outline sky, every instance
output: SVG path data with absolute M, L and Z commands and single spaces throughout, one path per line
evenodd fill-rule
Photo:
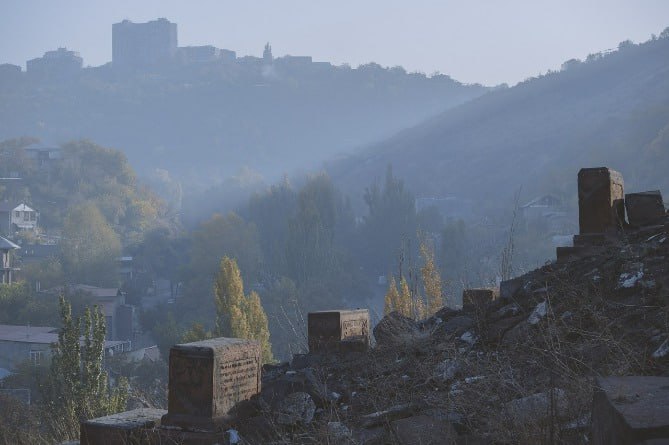
M 211 44 L 236 51 L 238 56 L 249 55 L 261 56 L 264 43 L 271 42 L 274 55 L 311 55 L 314 60 L 356 66 L 373 61 L 384 66 L 401 65 L 409 71 L 440 72 L 465 83 L 510 84 L 559 68 L 563 61 L 573 58 L 585 58 L 588 54 L 616 47 L 623 40 L 644 41 L 669 26 L 669 0 L 663 0 L 351 0 L 325 1 L 321 0 L 109 0 L 0 0 L 0 63 L 12 63 L 25 67 L 25 61 L 60 46 L 80 52 L 85 65 L 96 66 L 111 61 L 111 24 L 126 19 L 141 22 L 164 17 L 178 24 L 179 46 Z

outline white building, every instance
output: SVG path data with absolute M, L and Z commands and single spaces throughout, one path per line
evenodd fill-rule
M 19 230 L 36 230 L 38 221 L 38 212 L 25 204 L 20 204 L 13 209 L 11 213 L 11 225 Z

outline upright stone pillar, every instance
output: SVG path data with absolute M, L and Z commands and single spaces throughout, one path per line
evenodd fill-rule
M 580 170 L 578 174 L 579 220 L 580 235 L 610 232 L 617 230 L 623 225 L 625 213 L 624 200 L 624 184 L 622 174 L 608 168 L 603 167 L 599 168 L 585 168 Z
M 196 342 L 176 345 L 171 348 L 169 361 L 168 413 L 162 418 L 162 425 L 179 427 L 191 430 L 218 430 L 228 418 L 228 412 L 236 403 L 248 399 L 261 391 L 261 351 L 258 341 L 232 338 L 217 338 Z
M 359 309 L 357 310 L 342 310 L 311 312 L 308 315 L 308 340 L 310 352 L 345 351 L 364 351 L 368 349 L 370 344 L 370 324 L 369 313 L 367 309 Z

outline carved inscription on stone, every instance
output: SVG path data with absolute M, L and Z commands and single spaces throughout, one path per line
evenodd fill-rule
M 185 356 L 172 352 L 170 358 L 169 381 L 169 399 L 168 404 L 169 412 L 175 414 L 182 414 L 203 417 L 212 417 L 212 399 L 213 395 L 212 380 L 212 358 L 198 358 Z
M 220 413 L 225 413 L 239 401 L 248 399 L 259 392 L 258 382 L 259 364 L 257 359 L 253 358 L 248 358 L 240 360 L 221 362 L 219 366 L 219 373 L 217 383 L 217 411 Z
M 342 340 L 350 338 L 359 336 L 368 335 L 369 330 L 368 323 L 368 319 L 355 319 L 351 320 L 344 320 L 342 323 Z

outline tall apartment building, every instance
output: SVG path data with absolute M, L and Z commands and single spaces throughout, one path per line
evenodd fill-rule
M 112 64 L 116 67 L 139 68 L 158 64 L 172 59 L 177 51 L 177 24 L 170 22 L 165 17 L 145 23 L 136 23 L 126 20 L 112 25 Z

